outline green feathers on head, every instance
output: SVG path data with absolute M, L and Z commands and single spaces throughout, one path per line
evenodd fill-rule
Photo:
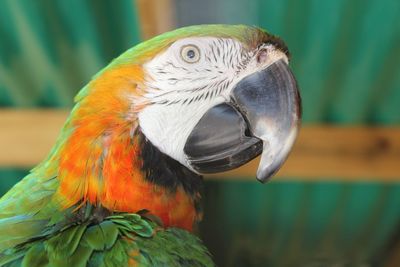
M 266 31 L 261 28 L 243 25 L 209 24 L 211 25 L 197 25 L 180 28 L 157 36 L 141 43 L 128 50 L 115 60 L 110 66 L 116 64 L 116 65 L 130 63 L 140 64 L 147 59 L 152 58 L 161 51 L 177 40 L 194 36 L 199 37 L 205 37 L 210 36 L 224 38 L 234 38 L 243 43 L 250 45 L 258 43 L 260 39 L 265 38 L 265 36 L 273 36 L 268 34 Z

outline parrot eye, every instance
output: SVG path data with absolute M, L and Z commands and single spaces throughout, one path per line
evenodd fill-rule
M 200 52 L 198 47 L 193 45 L 188 45 L 181 48 L 181 56 L 184 61 L 188 63 L 195 63 L 199 61 L 200 57 Z

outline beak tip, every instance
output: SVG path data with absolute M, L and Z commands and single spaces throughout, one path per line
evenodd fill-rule
M 269 180 L 269 178 L 264 179 L 266 178 L 261 178 L 257 176 L 256 179 L 262 184 L 264 184 L 268 182 Z
M 257 171 L 256 179 L 263 184 L 267 183 L 276 172 L 278 170 L 274 169 L 271 170 L 267 169 L 263 169 L 265 170 L 261 170 Z

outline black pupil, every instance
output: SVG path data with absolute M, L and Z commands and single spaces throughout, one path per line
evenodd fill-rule
M 187 53 L 187 57 L 191 59 L 193 59 L 195 56 L 195 51 L 193 50 L 188 50 Z

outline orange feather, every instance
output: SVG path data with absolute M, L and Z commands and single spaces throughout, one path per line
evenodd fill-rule
M 191 230 L 194 222 L 197 218 L 192 198 L 186 194 L 182 188 L 178 188 L 175 192 L 171 192 L 149 182 L 144 179 L 144 174 L 141 169 L 142 165 L 140 154 L 139 140 L 131 134 L 137 126 L 137 118 L 131 114 L 141 107 L 132 107 L 128 96 L 137 97 L 142 93 L 136 88 L 142 82 L 144 73 L 138 65 L 125 65 L 107 69 L 88 85 L 88 94 L 82 97 L 73 112 L 65 130 L 72 129 L 71 133 L 52 159 L 58 161 L 58 177 L 60 184 L 55 199 L 61 203 L 64 209 L 82 202 L 88 201 L 94 205 L 101 205 L 112 211 L 125 212 L 136 212 L 144 209 L 161 218 L 166 227 L 173 226 Z

